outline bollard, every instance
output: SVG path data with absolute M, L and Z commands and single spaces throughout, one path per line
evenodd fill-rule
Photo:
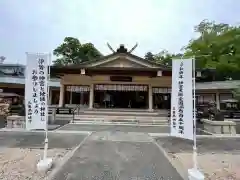
M 188 169 L 188 176 L 189 180 L 204 180 L 204 176 L 203 173 L 202 173 L 198 170 L 194 168 L 192 169 Z

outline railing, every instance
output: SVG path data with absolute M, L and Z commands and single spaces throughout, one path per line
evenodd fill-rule
M 69 115 L 71 116 L 75 110 L 75 108 L 73 107 L 50 107 L 49 110 L 49 115 L 50 115 L 54 116 L 52 117 L 54 120 L 55 122 L 56 118 L 56 115 Z
M 78 116 L 80 112 L 80 106 L 78 104 L 73 110 L 72 114 L 73 116 L 72 123 L 74 123 L 76 113 Z

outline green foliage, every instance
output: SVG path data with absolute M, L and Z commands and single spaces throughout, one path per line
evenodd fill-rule
M 154 56 L 155 55 L 151 52 L 147 52 L 144 57 L 146 60 L 155 61 Z
M 189 58 L 195 57 L 196 61 L 196 67 L 199 68 L 216 69 L 216 79 L 225 79 L 229 78 L 233 79 L 240 79 L 240 26 L 231 26 L 227 24 L 217 23 L 213 21 L 203 20 L 200 24 L 195 27 L 195 32 L 199 34 L 197 38 L 190 40 L 188 44 L 182 49 L 185 52 L 182 54 L 173 54 L 167 51 L 168 50 L 163 50 L 156 54 L 150 53 L 152 52 L 147 52 L 145 56 L 146 59 L 163 65 L 172 66 L 172 59 Z M 63 43 L 54 50 L 54 54 L 59 58 L 55 62 L 55 64 L 65 65 L 70 64 L 77 64 L 91 60 L 97 59 L 103 55 L 90 43 L 81 44 L 79 40 L 75 38 L 71 37 L 66 37 Z
M 79 64 L 88 61 L 93 60 L 102 56 L 102 54 L 95 48 L 93 44 L 89 43 L 81 44 L 79 40 L 75 38 L 71 37 L 67 37 L 63 40 L 65 41 L 55 49 L 54 48 L 53 54 L 59 58 L 54 61 L 55 66 L 56 65 L 62 65 L 75 64 Z
M 190 40 L 188 44 L 181 49 L 185 52 L 183 54 L 173 54 L 167 51 L 168 50 L 163 50 L 156 54 L 149 52 L 145 55 L 145 58 L 156 62 L 160 64 L 172 66 L 172 59 L 176 58 L 178 59 L 183 58 L 196 58 L 196 67 L 203 69 L 215 69 L 216 79 L 220 79 L 222 80 L 231 78 L 232 79 L 240 79 L 240 26 L 231 26 L 227 24 L 220 23 L 216 23 L 213 21 L 203 20 L 199 25 L 195 26 L 195 32 L 199 34 L 197 38 Z
M 153 61 L 162 65 L 169 66 L 173 65 L 172 64 L 172 59 L 174 59 L 181 58 L 182 56 L 182 54 L 172 54 L 166 50 L 164 50 L 160 51 L 160 52 L 156 54 L 152 54 L 151 52 L 146 53 L 145 57 L 148 61 L 149 60 Z
M 195 27 L 195 31 L 201 35 L 196 39 L 191 40 L 188 45 L 184 48 L 185 50 L 185 56 L 195 57 L 196 61 L 196 66 L 199 68 L 214 68 L 217 72 L 217 76 L 229 76 L 234 79 L 239 78 L 240 68 L 240 26 L 231 26 L 227 24 L 223 24 L 221 23 L 219 24 L 205 20 Z

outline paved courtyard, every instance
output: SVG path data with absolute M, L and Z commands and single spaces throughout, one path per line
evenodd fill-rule
M 0 179 L 20 179 L 42 180 L 46 179 L 61 180 L 115 179 L 119 180 L 132 179 L 166 179 L 183 180 L 186 176 L 187 169 L 192 167 L 192 141 L 185 140 L 171 137 L 159 137 L 154 139 L 146 133 L 136 132 L 112 131 L 112 129 L 105 130 L 102 127 L 102 131 L 93 132 L 90 136 L 86 134 L 74 133 L 72 130 L 67 133 L 53 132 L 49 132 L 49 146 L 48 155 L 54 159 L 55 167 L 45 175 L 39 174 L 36 170 L 36 165 L 38 161 L 42 156 L 43 151 L 44 133 L 40 132 L 0 132 L 0 166 L 1 168 Z M 199 167 L 206 175 L 206 179 L 213 180 L 220 179 L 224 180 L 229 179 L 235 180 L 240 179 L 240 175 L 238 172 L 240 165 L 240 138 L 228 138 L 202 137 L 197 139 Z
M 90 179 L 95 180 L 114 180 L 141 179 L 145 180 L 149 179 L 154 180 L 164 179 L 183 180 L 182 178 L 164 155 L 154 143 L 153 143 L 151 138 L 145 134 L 139 133 L 110 132 L 109 132 L 101 132 L 93 133 L 83 145 L 74 154 L 55 176 L 53 180 L 86 180 Z
M 46 179 L 66 180 L 110 179 L 145 179 L 167 179 L 182 180 L 182 178 L 164 155 L 159 149 L 153 141 L 153 139 L 146 134 L 140 133 L 112 132 L 106 131 L 94 133 L 88 137 L 84 135 L 71 133 L 49 133 L 49 156 L 53 158 L 53 155 L 61 153 L 61 159 L 57 163 L 53 170 L 45 176 L 37 175 L 35 167 L 39 157 L 35 158 L 36 154 L 42 152 L 44 138 L 44 134 L 40 132 L 29 133 L 15 132 L 0 132 L 0 158 L 4 163 L 4 169 L 5 173 L 0 178 L 5 179 L 33 179 L 40 180 Z M 69 160 L 62 166 L 58 165 L 65 161 L 66 154 L 59 151 L 59 149 L 65 150 L 67 149 L 73 153 Z M 87 137 L 86 141 L 74 152 L 73 149 L 81 143 L 86 137 Z M 35 159 L 33 161 L 29 161 L 30 157 Z M 55 163 L 59 157 L 54 158 Z M 25 169 L 19 167 L 24 165 Z M 11 172 L 15 171 L 14 176 Z M 58 151 L 51 151 L 55 149 Z M 60 170 L 55 172 L 56 169 Z

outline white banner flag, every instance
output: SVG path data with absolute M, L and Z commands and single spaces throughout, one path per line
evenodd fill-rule
M 25 76 L 25 96 L 26 118 L 26 128 L 27 130 L 38 129 L 42 129 L 46 130 L 47 126 L 48 106 L 48 94 L 47 90 L 48 76 L 48 70 L 49 54 L 27 54 L 27 62 Z
M 172 85 L 171 108 L 171 135 L 174 136 L 183 138 L 193 140 L 193 88 L 192 69 L 193 71 L 192 64 L 192 59 L 176 59 L 178 60 L 173 60 L 172 65 Z

